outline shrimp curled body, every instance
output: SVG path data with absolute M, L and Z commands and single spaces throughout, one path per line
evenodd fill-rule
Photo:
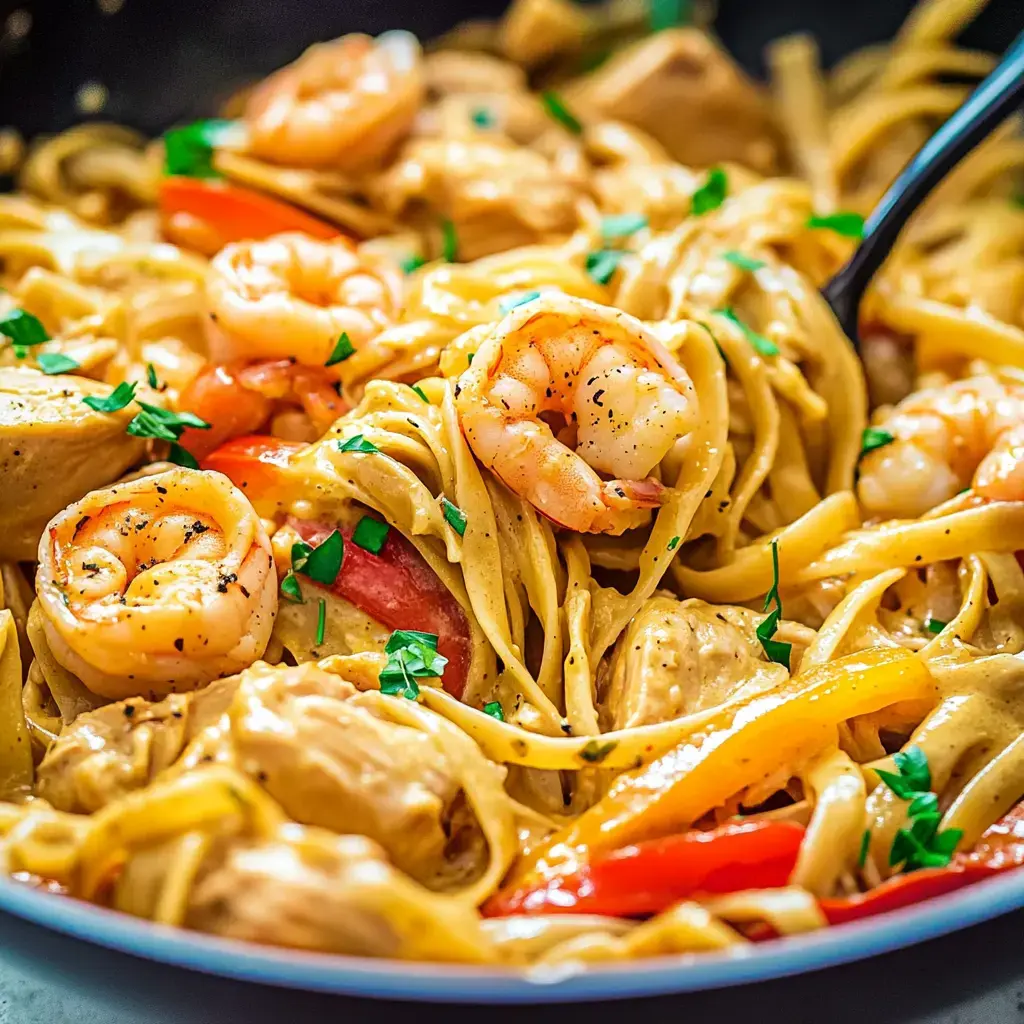
M 898 404 L 884 422 L 877 424 L 893 436 L 895 440 L 863 456 L 857 488 L 862 505 L 870 515 L 900 518 L 918 517 L 971 484 L 979 496 L 995 500 L 1024 500 L 1024 387 L 983 375 L 916 392 Z
M 152 698 L 193 689 L 247 667 L 265 652 L 277 608 L 277 580 L 268 536 L 246 497 L 219 473 L 177 469 L 89 493 L 52 519 L 40 542 L 36 585 L 46 637 L 56 660 L 95 693 L 115 700 L 142 694 Z
M 310 47 L 298 60 L 270 76 L 251 96 L 245 112 L 251 151 L 262 159 L 291 166 L 334 168 L 348 172 L 363 171 L 383 162 L 395 145 L 408 133 L 421 105 L 424 91 L 420 48 L 415 36 L 403 31 L 392 31 L 374 39 L 356 33 Z
M 343 332 L 356 350 L 394 322 L 401 299 L 401 271 L 387 261 L 359 255 L 346 240 L 319 241 L 299 233 L 284 233 L 261 241 L 230 243 L 213 259 L 207 282 L 207 297 L 210 311 L 211 355 L 215 362 L 291 358 L 308 366 L 324 367 Z
M 695 389 L 686 372 L 638 320 L 618 310 L 566 296 L 545 296 L 518 306 L 486 335 L 470 366 L 458 379 L 456 405 L 463 432 L 474 454 L 512 489 L 554 522 L 578 532 L 618 534 L 647 521 L 651 509 L 661 505 L 664 487 L 650 475 L 672 447 L 695 427 L 697 408 Z

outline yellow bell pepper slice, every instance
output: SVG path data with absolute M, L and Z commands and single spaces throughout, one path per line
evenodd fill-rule
M 589 853 L 608 851 L 642 840 L 681 831 L 731 797 L 792 765 L 798 765 L 835 742 L 838 724 L 907 700 L 937 700 L 936 686 L 922 659 L 902 649 L 880 648 L 843 657 L 799 675 L 777 689 L 724 709 L 703 733 L 674 748 L 636 772 L 622 774 L 599 802 L 533 850 L 520 863 L 511 884 L 518 885 L 528 876 L 559 874 Z

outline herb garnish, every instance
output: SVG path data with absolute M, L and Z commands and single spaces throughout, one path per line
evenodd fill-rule
M 338 448 L 339 452 L 374 453 L 379 453 L 380 450 L 373 444 L 365 439 L 364 435 L 360 434 L 356 434 L 344 441 L 339 443 Z
M 857 865 L 861 868 L 865 866 L 869 849 L 871 837 L 871 833 L 870 829 L 865 829 L 862 836 Z
M 318 646 L 324 643 L 326 620 L 326 600 L 323 598 L 319 598 L 318 605 L 318 616 L 316 638 L 316 643 Z
M 427 395 L 419 385 L 409 385 L 411 390 L 424 402 L 428 404 L 430 401 Z
M 16 308 L 0 316 L 0 333 L 11 340 L 15 356 L 20 359 L 26 358 L 28 348 L 50 340 L 48 333 L 40 320 L 22 308 Z
M 118 411 L 124 408 L 134 400 L 137 383 L 121 382 L 108 397 L 90 396 L 84 396 L 82 402 L 95 411 L 107 413 Z
M 514 309 L 521 305 L 528 303 L 540 297 L 540 292 L 536 289 L 519 294 L 518 296 L 507 296 L 499 301 L 499 309 L 502 315 L 506 315 Z
M 868 427 L 863 430 L 860 456 L 862 457 L 867 453 L 885 446 L 895 441 L 894 435 L 885 429 L 873 427 Z
M 691 0 L 650 0 L 648 21 L 651 32 L 655 33 L 676 26 L 689 23 L 691 19 Z
M 779 579 L 778 544 L 777 540 L 772 540 L 773 584 L 766 596 L 763 609 L 770 614 L 754 630 L 769 660 L 789 668 L 792 644 L 772 639 L 777 631 L 779 622 L 782 616 L 782 604 L 778 593 Z M 773 603 L 775 607 L 769 612 L 769 608 Z
M 165 155 L 165 174 L 201 178 L 220 177 L 219 173 L 213 166 L 214 151 L 217 144 L 235 125 L 234 121 L 219 119 L 199 120 L 184 127 L 167 132 L 164 137 Z
M 471 120 L 474 126 L 483 129 L 489 129 L 493 127 L 495 123 L 495 118 L 492 112 L 486 108 L 481 107 L 474 109 L 471 113 Z
M 727 319 L 739 328 L 747 340 L 760 355 L 767 357 L 778 355 L 780 351 L 776 343 L 756 332 L 743 322 L 735 313 L 731 306 L 713 311 Z
M 728 189 L 728 179 L 725 171 L 719 167 L 710 169 L 703 185 L 695 191 L 691 199 L 691 211 L 693 215 L 700 216 L 719 208 L 727 197 Z
M 949 864 L 957 844 L 963 836 L 963 829 L 949 829 L 939 832 L 938 827 L 941 818 L 937 795 L 931 791 L 931 777 L 926 755 L 918 746 L 912 746 L 895 754 L 893 759 L 897 769 L 896 773 L 878 770 L 879 779 L 900 799 L 909 801 L 908 816 L 911 820 L 910 827 L 898 830 L 892 844 L 889 857 L 890 866 L 903 865 L 902 870 L 906 872 L 928 867 L 943 867 Z
M 447 219 L 442 222 L 442 256 L 445 261 L 451 263 L 457 261 L 458 255 L 458 240 L 455 226 L 451 220 Z
M 548 114 L 570 132 L 577 135 L 582 134 L 583 127 L 580 121 L 571 113 L 557 94 L 549 90 L 541 93 L 540 99 Z
M 330 355 L 324 365 L 328 367 L 335 365 L 349 358 L 355 353 L 355 349 L 346 331 L 342 332 L 335 345 Z
M 385 543 L 390 529 L 388 524 L 368 516 L 363 516 L 358 522 L 352 535 L 352 542 L 361 548 L 375 554 L 379 554 Z
M 601 231 L 605 240 L 611 240 L 632 235 L 648 226 L 648 219 L 645 215 L 637 213 L 622 213 L 624 214 L 611 215 L 603 217 L 601 223 Z
M 667 548 L 671 551 L 676 549 L 681 540 L 680 536 L 674 536 L 669 542 Z
M 864 216 L 853 212 L 838 212 L 830 215 L 813 215 L 808 219 L 806 226 L 811 229 L 817 229 L 830 230 L 843 236 L 858 240 L 863 239 L 864 229 Z
M 620 250 L 600 249 L 588 253 L 586 257 L 586 270 L 593 280 L 602 285 L 607 285 L 627 253 Z
M 379 677 L 381 692 L 390 695 L 401 695 L 414 700 L 419 694 L 419 688 L 415 681 L 416 678 L 441 677 L 448 660 L 437 651 L 438 636 L 434 634 L 408 630 L 396 630 L 390 636 L 384 649 L 389 658 Z
M 336 528 L 323 542 L 314 548 L 304 542 L 298 542 L 292 545 L 291 554 L 292 567 L 294 571 L 301 573 L 316 582 L 329 587 L 335 582 L 342 565 L 344 554 L 344 542 L 341 534 Z
M 764 261 L 748 256 L 736 250 L 731 250 L 722 254 L 725 260 L 738 268 L 749 272 L 753 272 L 766 266 Z
M 505 721 L 502 705 L 499 701 L 492 701 L 484 704 L 482 709 L 484 713 L 500 721 Z
M 925 630 L 933 634 L 938 634 L 945 628 L 948 623 L 930 616 L 925 619 L 924 624 Z
M 612 740 L 602 743 L 597 740 L 591 740 L 579 751 L 579 757 L 583 760 L 589 763 L 596 764 L 600 763 L 617 747 L 617 741 Z
M 72 372 L 80 368 L 80 364 L 74 359 L 61 353 L 40 353 L 36 358 L 37 366 L 44 374 L 54 375 Z
M 399 265 L 405 275 L 410 274 L 424 265 L 426 261 L 423 257 L 417 254 L 411 254 L 402 260 Z
M 280 584 L 280 592 L 295 603 L 304 603 L 298 578 L 293 571 L 289 571 Z
M 467 518 L 464 512 L 442 495 L 440 500 L 444 517 L 449 524 L 460 536 L 464 536 L 467 524 Z

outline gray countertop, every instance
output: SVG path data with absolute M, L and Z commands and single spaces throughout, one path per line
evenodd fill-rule
M 760 985 L 626 1003 L 590 1005 L 585 1011 L 588 1024 L 627 1019 L 633 1011 L 649 1022 L 793 1024 L 1024 1024 L 1024 915 L 1022 911 L 953 935 L 869 961 Z M 233 982 L 168 967 L 93 947 L 0 913 L 0 1024 L 279 1024 L 283 1022 L 369 1022 L 442 1019 L 448 1024 L 480 1024 L 479 1007 L 435 1007 L 312 995 Z M 487 1008 L 487 1024 L 502 1024 L 529 1016 L 532 1024 L 552 1024 L 583 1019 L 582 1008 L 553 1007 Z

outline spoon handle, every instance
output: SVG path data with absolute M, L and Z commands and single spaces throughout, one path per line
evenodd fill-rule
M 891 251 L 908 219 L 937 184 L 951 171 L 953 167 L 1012 113 L 1024 100 L 1024 36 L 1023 32 L 1009 48 L 1001 61 L 911 160 L 891 185 L 865 223 L 863 239 L 849 261 L 825 287 L 824 295 L 848 337 L 857 341 L 858 310 L 863 294 L 872 278 Z

